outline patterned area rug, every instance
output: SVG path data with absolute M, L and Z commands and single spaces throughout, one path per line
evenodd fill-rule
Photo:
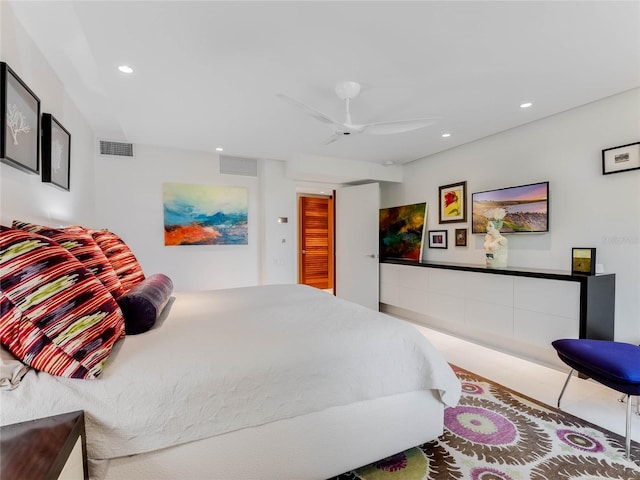
M 458 406 L 445 409 L 445 432 L 439 439 L 336 477 L 331 480 L 509 480 L 554 480 L 558 479 L 587 480 L 618 479 L 623 480 L 640 479 L 640 455 L 638 443 L 632 442 L 632 462 L 624 460 L 624 438 L 590 423 L 513 391 L 465 370 L 452 366 L 462 384 L 462 397 Z

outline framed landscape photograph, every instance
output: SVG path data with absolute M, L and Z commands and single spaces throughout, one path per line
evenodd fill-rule
M 429 248 L 436 248 L 447 249 L 447 230 L 432 230 L 428 232 L 429 242 Z
M 640 169 L 640 142 L 634 143 L 602 150 L 602 163 L 603 175 L 616 173 L 633 170 Z
M 500 231 L 502 233 L 543 233 L 549 231 L 549 181 L 472 193 L 471 209 L 472 225 L 472 233 L 486 233 L 488 219 L 499 209 L 504 210 L 505 214 Z
M 53 184 L 65 190 L 70 191 L 70 157 L 71 135 L 51 114 L 45 113 L 42 117 L 43 138 L 42 153 L 42 181 Z
M 467 216 L 466 187 L 466 181 L 439 187 L 439 223 L 443 223 L 466 222 Z
M 0 61 L 0 159 L 6 163 L 30 173 L 39 173 L 40 123 L 40 100 L 6 63 Z

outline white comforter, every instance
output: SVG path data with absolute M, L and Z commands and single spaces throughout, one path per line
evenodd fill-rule
M 460 394 L 460 383 L 443 358 L 426 339 L 407 323 L 345 301 L 313 288 L 296 285 L 280 285 L 176 294 L 167 316 L 152 330 L 142 335 L 127 337 L 120 342 L 99 380 L 77 380 L 55 377 L 31 370 L 16 390 L 0 392 L 0 423 L 5 424 L 76 410 L 85 410 L 89 458 L 105 459 L 145 452 L 236 430 L 363 400 L 421 389 L 437 389 L 445 405 L 456 405 Z

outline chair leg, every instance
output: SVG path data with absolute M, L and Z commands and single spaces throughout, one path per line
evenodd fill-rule
M 631 434 L 631 420 L 632 404 L 632 400 L 631 395 L 626 395 L 627 399 L 626 425 L 625 451 L 625 459 L 631 460 L 630 456 Z
M 557 405 L 557 406 L 560 410 L 560 403 L 563 396 L 570 380 L 573 373 L 574 369 L 572 368 L 569 373 L 558 398 Z
M 636 410 L 635 414 L 640 416 L 640 396 L 636 397 Z M 618 400 L 620 403 L 624 403 L 626 399 L 627 395 L 626 394 L 622 394 Z

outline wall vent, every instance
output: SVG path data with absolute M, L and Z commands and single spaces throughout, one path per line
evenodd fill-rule
M 133 144 L 129 143 L 123 143 L 119 142 L 99 140 L 99 145 L 100 155 L 109 155 L 120 156 L 133 157 Z
M 257 159 L 251 158 L 237 157 L 225 155 L 220 155 L 220 173 L 222 174 L 239 175 L 257 177 L 258 173 Z

